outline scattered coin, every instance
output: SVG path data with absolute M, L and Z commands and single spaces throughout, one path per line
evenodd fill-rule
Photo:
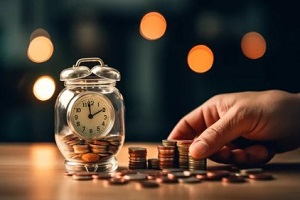
M 249 174 L 249 179 L 256 180 L 270 180 L 274 179 L 273 175 L 265 173 L 256 173 L 252 174 Z
M 113 177 L 113 175 L 109 173 L 96 173 L 98 174 L 93 174 L 92 177 L 94 179 L 109 179 Z
M 128 174 L 124 175 L 124 179 L 126 180 L 133 181 L 138 181 L 145 180 L 147 179 L 147 175 L 142 173 L 137 173 L 135 174 Z
M 128 183 L 129 183 L 129 181 L 122 178 L 110 178 L 112 179 L 104 180 L 104 185 L 124 185 Z
M 140 187 L 145 188 L 158 188 L 160 185 L 155 181 L 151 180 L 147 180 L 145 181 L 141 181 L 137 182 L 137 185 L 140 189 Z
M 202 175 L 206 175 L 207 173 L 207 171 L 205 170 L 193 170 L 191 171 L 187 170 L 183 172 L 184 174 L 188 176 L 191 176 L 200 175 L 198 174 Z
M 261 168 L 248 168 L 246 169 L 241 169 L 240 172 L 242 174 L 246 174 L 253 173 L 251 174 L 256 173 L 260 173 L 264 170 Z
M 231 175 L 232 174 L 228 171 L 224 170 L 216 170 L 214 171 L 208 171 L 206 175 L 206 180 L 220 180 L 224 177 L 227 177 Z
M 73 174 L 72 177 L 74 180 L 92 180 L 93 179 L 92 175 L 85 175 Z
M 185 178 L 178 178 L 178 182 L 183 183 L 193 184 L 201 182 L 201 180 L 193 176 Z
M 159 183 L 178 183 L 178 179 L 173 179 L 166 176 L 163 176 L 156 178 L 156 181 Z
M 229 177 L 224 177 L 222 178 L 222 182 L 231 183 L 242 183 L 246 182 L 246 179 L 240 176 L 227 176 Z
M 189 177 L 189 175 L 187 175 L 183 172 L 171 172 L 167 174 L 168 177 L 172 179 L 185 178 Z
M 155 179 L 160 177 L 164 175 L 164 173 L 160 171 L 149 171 L 151 172 L 147 172 L 147 179 L 150 180 L 155 180 Z

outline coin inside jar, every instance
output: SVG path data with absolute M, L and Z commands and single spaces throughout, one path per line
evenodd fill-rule
M 98 154 L 92 153 L 86 153 L 81 156 L 81 157 L 83 161 L 90 162 L 94 162 L 98 161 L 100 157 L 99 156 Z

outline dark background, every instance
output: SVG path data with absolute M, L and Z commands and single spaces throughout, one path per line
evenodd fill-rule
M 199 0 L 53 0 L 0 0 L 0 86 L 1 90 L 0 105 L 0 142 L 43 142 L 54 141 L 54 106 L 57 95 L 63 87 L 63 83 L 59 81 L 59 75 L 62 70 L 75 64 L 79 58 L 90 57 L 101 57 L 107 64 L 121 71 L 121 81 L 116 85 L 124 96 L 126 108 L 126 141 L 159 141 L 166 138 L 173 127 L 181 117 L 211 97 L 216 94 L 249 90 L 254 91 L 273 89 L 279 89 L 291 92 L 299 92 L 299 46 L 300 24 L 296 1 L 245 0 L 241 1 Z M 31 33 L 39 27 L 47 30 L 54 45 L 54 55 L 46 62 L 38 64 L 30 61 L 26 56 Z M 157 11 L 164 15 L 167 21 L 167 30 L 163 37 L 154 41 L 145 40 L 139 33 L 139 24 L 143 15 L 152 11 Z M 209 72 L 202 74 L 198 74 L 189 69 L 186 59 L 189 50 L 196 44 L 204 44 L 210 47 L 214 54 L 214 64 Z M 267 44 L 267 51 L 261 59 L 251 60 L 243 55 L 240 46 L 241 39 L 248 31 L 256 31 L 263 35 Z M 40 76 L 45 74 L 53 76 L 56 81 L 56 92 L 50 100 L 42 102 L 37 100 L 32 93 L 33 82 Z

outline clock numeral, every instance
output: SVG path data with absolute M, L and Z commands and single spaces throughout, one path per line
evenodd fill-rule
M 83 128 L 83 131 L 85 131 L 85 126 L 81 127 Z
M 100 131 L 100 127 L 98 125 L 97 127 L 97 131 Z
M 94 101 L 92 100 L 91 102 L 90 100 L 88 104 L 88 102 L 82 102 L 82 107 L 88 107 L 89 105 L 90 102 L 90 107 L 91 106 L 95 105 L 94 104 Z
M 78 114 L 79 113 L 81 112 L 81 108 L 75 108 L 75 110 Z
M 93 133 L 93 129 L 91 129 L 90 128 L 89 133 Z
M 107 120 L 107 115 L 104 115 L 104 120 Z
M 75 115 L 74 118 L 76 121 L 78 119 L 78 115 Z
M 80 122 L 78 120 L 76 124 L 78 126 L 80 126 Z
M 103 126 L 105 126 L 105 122 L 103 120 L 102 125 Z

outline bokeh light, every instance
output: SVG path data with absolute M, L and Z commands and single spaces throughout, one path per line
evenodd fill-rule
M 27 52 L 28 58 L 32 61 L 36 63 L 41 63 L 46 61 L 49 60 L 53 53 L 54 49 L 54 47 L 51 41 L 48 37 L 42 36 L 38 36 L 31 40 L 30 44 L 29 44 Z
M 150 12 L 143 16 L 143 17 L 140 23 L 140 34 L 146 39 L 151 40 L 155 40 L 161 38 L 165 33 L 167 27 L 167 23 L 163 15 L 157 12 Z
M 244 55 L 250 59 L 256 59 L 260 58 L 265 54 L 266 50 L 266 42 L 263 36 L 260 34 L 256 32 L 249 32 L 243 36 L 241 43 L 241 48 Z
M 35 30 L 31 33 L 30 39 L 30 43 L 34 38 L 41 36 L 48 37 L 46 38 L 51 39 L 50 36 L 50 35 L 46 30 L 42 28 L 39 28 Z
M 206 72 L 211 69 L 212 66 L 214 61 L 214 57 L 213 53 L 210 48 L 205 45 L 196 45 L 190 50 L 187 57 L 187 61 L 189 66 L 194 72 L 198 73 L 202 73 Z
M 53 146 L 46 144 L 41 145 L 37 144 L 34 144 L 30 146 L 30 160 L 33 165 L 33 169 L 34 168 L 37 170 L 45 170 L 46 167 L 50 167 L 55 162 L 56 156 L 55 152 L 56 150 Z
M 35 82 L 33 86 L 33 93 L 34 95 L 38 100 L 45 101 L 51 98 L 53 95 L 55 91 L 55 83 L 54 79 L 50 76 L 46 75 L 39 77 Z

